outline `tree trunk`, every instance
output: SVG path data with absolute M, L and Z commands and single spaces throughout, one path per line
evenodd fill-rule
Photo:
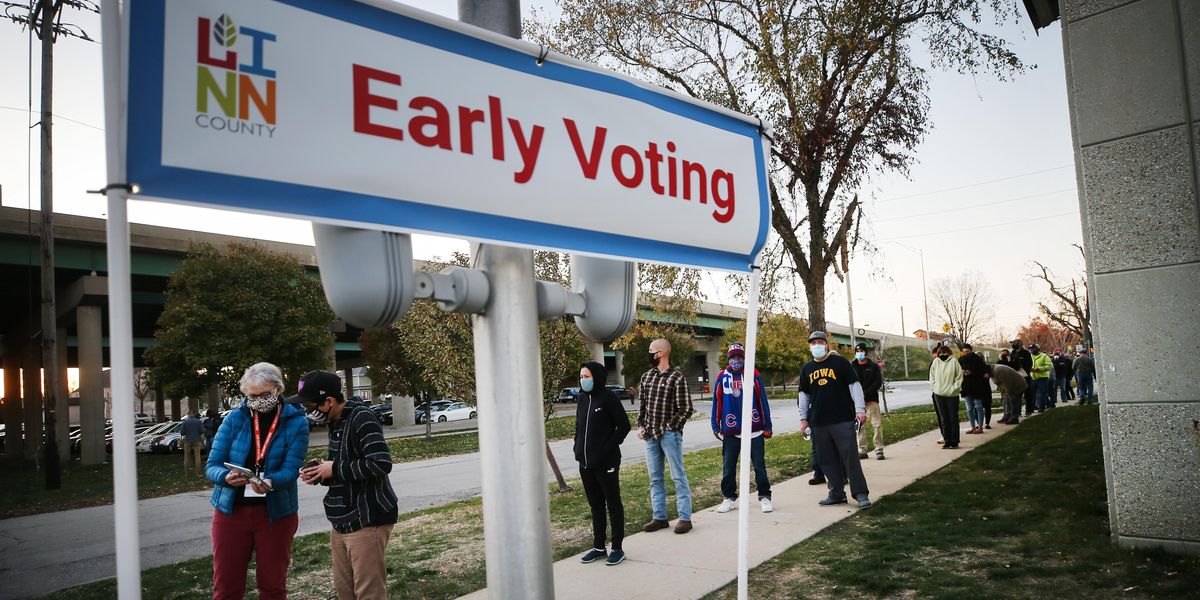
M 804 281 L 805 292 L 808 308 L 808 325 L 809 331 L 826 331 L 825 302 L 825 269 L 818 273 L 815 269 Z
M 571 491 L 571 488 L 567 485 L 556 460 L 549 445 L 548 439 L 545 443 L 545 450 L 547 458 L 558 485 L 558 492 L 561 493 Z

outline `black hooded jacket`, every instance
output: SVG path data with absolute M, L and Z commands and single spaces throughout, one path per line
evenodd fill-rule
M 621 459 L 620 446 L 631 429 L 628 417 L 621 403 L 605 385 L 607 374 L 603 365 L 595 362 L 588 362 L 583 365 L 592 373 L 594 384 L 592 393 L 581 391 L 578 398 L 574 444 L 574 456 L 583 468 L 599 468 L 606 469 L 619 466 Z

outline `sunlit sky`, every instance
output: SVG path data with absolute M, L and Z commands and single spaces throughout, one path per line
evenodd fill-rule
M 1082 263 L 1072 245 L 1081 241 L 1062 57 L 1061 35 L 1057 24 L 1036 35 L 1025 19 L 995 31 L 1010 41 L 1021 58 L 1037 67 L 1009 82 L 931 70 L 932 129 L 919 149 L 910 179 L 889 175 L 862 187 L 871 238 L 881 251 L 875 260 L 855 256 L 851 268 L 856 326 L 900 333 L 900 306 L 904 306 L 908 332 L 924 326 L 920 253 L 924 252 L 925 278 L 931 287 L 938 278 L 959 276 L 964 270 L 980 270 L 992 286 L 996 328 L 1008 335 L 1036 314 L 1034 301 L 1046 292 L 1028 281 L 1032 259 L 1041 261 L 1063 278 L 1082 272 Z M 100 217 L 104 214 L 104 199 L 84 192 L 104 185 L 104 143 L 100 44 L 65 38 L 56 45 L 55 207 L 58 212 Z M 36 39 L 31 59 L 28 35 L 16 25 L 0 20 L 0 184 L 3 206 L 38 208 L 38 134 L 26 109 L 31 104 L 38 111 L 39 66 Z M 308 222 L 135 200 L 130 209 L 131 221 L 305 244 L 313 243 Z M 467 249 L 466 241 L 415 235 L 414 250 L 419 259 Z M 829 272 L 827 317 L 834 322 L 847 323 L 845 288 Z M 735 304 L 722 272 L 702 276 L 708 301 Z M 99 39 L 99 16 L 68 10 L 63 21 L 76 23 Z M 410 4 L 455 18 L 454 0 L 427 0 Z M 551 2 L 523 2 L 525 12 Z M 934 329 L 941 324 L 931 313 Z

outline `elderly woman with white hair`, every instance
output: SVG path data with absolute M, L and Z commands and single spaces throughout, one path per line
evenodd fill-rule
M 211 529 L 214 562 L 213 595 L 214 600 L 244 597 L 248 565 L 253 554 L 256 564 L 256 580 L 260 599 L 287 598 L 286 584 L 293 537 L 298 525 L 297 478 L 308 447 L 309 428 L 302 407 L 283 402 L 284 383 L 279 367 L 263 361 L 247 368 L 239 385 L 245 396 L 242 404 L 225 418 L 218 430 L 206 465 L 206 475 L 215 485 L 211 499 L 215 509 Z M 256 476 L 252 478 L 228 467 L 226 463 L 246 468 Z

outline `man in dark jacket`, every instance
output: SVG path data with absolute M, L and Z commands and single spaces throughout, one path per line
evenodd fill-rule
M 1070 400 L 1072 395 L 1070 382 L 1073 374 L 1071 357 L 1060 351 L 1056 351 L 1052 359 L 1052 364 L 1054 368 L 1055 390 L 1052 394 L 1051 398 L 1053 402 L 1056 399 L 1055 392 L 1057 392 L 1057 397 L 1061 399 L 1064 404 Z
M 625 525 L 623 505 L 620 494 L 619 470 L 621 459 L 620 445 L 631 429 L 628 417 L 619 400 L 605 385 L 607 374 L 605 367 L 597 362 L 586 362 L 580 368 L 580 393 L 578 397 L 574 443 L 573 447 L 585 493 L 591 510 L 594 540 L 593 548 L 580 558 L 581 562 L 588 564 L 605 557 L 608 566 L 620 564 L 625 557 L 622 547 Z M 605 541 L 607 527 L 606 512 L 611 521 L 612 551 L 608 553 Z
M 989 382 L 991 376 L 991 372 L 982 356 L 973 352 L 973 347 L 969 344 L 963 344 L 959 362 L 963 370 L 963 380 L 961 394 L 967 407 L 968 418 L 971 429 L 965 433 L 972 434 L 982 434 L 985 427 L 990 430 L 991 402 L 991 386 Z
M 1012 354 L 1011 352 L 1011 358 L 1014 364 L 1010 366 L 1025 378 L 1027 386 L 1024 392 L 1025 416 L 1028 417 L 1033 413 L 1035 408 L 1033 392 L 1033 384 L 1031 374 L 1032 373 L 1033 361 L 1031 353 L 1024 347 L 1020 339 L 1015 339 L 1011 341 Z
M 392 468 L 392 457 L 376 414 L 363 404 L 343 399 L 341 378 L 337 374 L 326 371 L 312 371 L 301 378 L 297 395 L 288 398 L 288 403 L 303 403 L 311 424 L 328 426 L 329 436 L 328 460 L 301 470 L 300 476 L 304 483 L 329 485 L 324 502 L 326 515 L 333 528 L 330 536 L 334 585 L 339 600 L 385 599 L 387 592 L 384 556 L 390 535 L 398 516 L 398 502 L 388 476 Z
M 869 359 L 867 346 L 863 343 L 858 343 L 855 348 L 855 359 L 852 364 L 857 374 L 863 391 L 867 415 L 870 420 L 873 431 L 873 443 L 877 460 L 884 460 L 884 440 L 882 430 L 882 423 L 879 400 L 879 392 L 883 384 L 882 371 L 874 361 Z M 868 458 L 867 436 L 865 427 L 860 427 L 857 434 L 857 439 L 860 459 Z

